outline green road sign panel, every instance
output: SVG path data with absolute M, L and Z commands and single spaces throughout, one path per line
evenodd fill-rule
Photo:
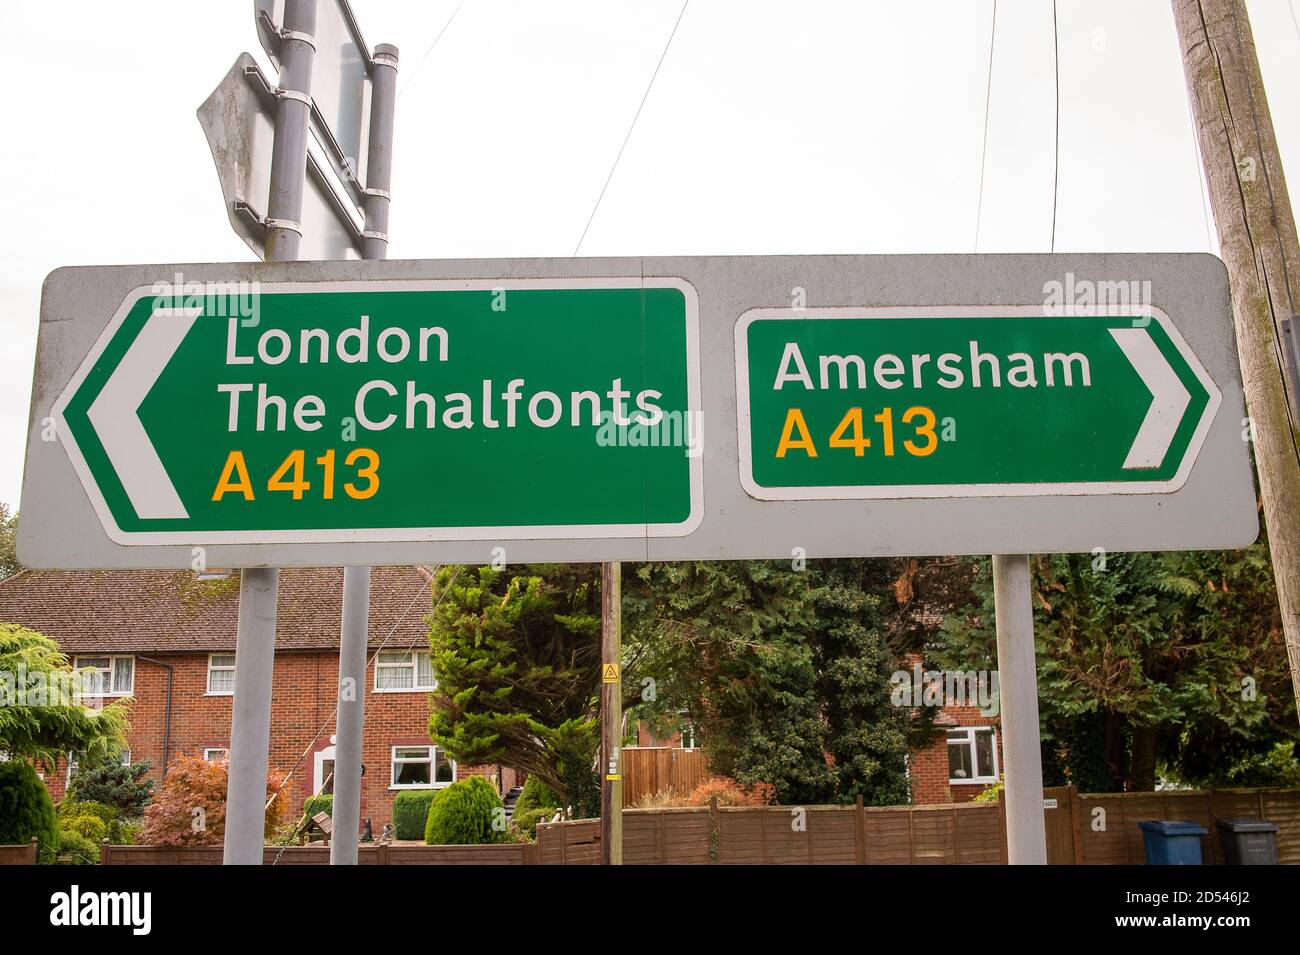
M 1043 308 L 757 309 L 746 312 L 736 326 L 737 398 L 741 481 L 749 495 L 765 500 L 1167 493 L 1182 487 L 1221 400 L 1221 393 L 1167 316 L 1158 309 L 1115 315 L 1046 315 Z
M 122 544 L 502 539 L 671 536 L 690 533 L 702 517 L 701 464 L 689 443 L 699 403 L 697 304 L 690 284 L 672 279 L 437 281 L 145 287 L 127 297 L 54 408 L 60 434 L 111 539 Z

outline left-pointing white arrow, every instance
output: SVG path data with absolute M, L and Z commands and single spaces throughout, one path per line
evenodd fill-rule
M 1190 400 L 1190 394 L 1146 330 L 1129 328 L 1108 330 L 1153 396 L 1152 400 L 1123 465 L 1123 469 L 1152 469 L 1160 467 L 1172 443 Z
M 202 310 L 198 308 L 158 308 L 152 313 L 101 391 L 87 411 L 87 415 L 137 515 L 143 519 L 184 518 L 189 516 L 138 416 L 139 408 Z

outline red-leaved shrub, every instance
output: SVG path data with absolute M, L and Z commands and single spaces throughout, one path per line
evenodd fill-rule
M 774 798 L 774 787 L 770 783 L 761 782 L 746 786 L 729 777 L 711 776 L 694 789 L 687 798 L 686 805 L 707 806 L 715 796 L 719 806 L 760 806 L 773 804 Z
M 138 839 L 139 844 L 174 847 L 222 844 L 224 838 L 228 769 L 226 761 L 208 761 L 196 756 L 179 755 L 172 760 L 162 787 L 146 810 Z M 266 812 L 265 833 L 268 839 L 281 824 L 285 814 L 289 793 L 285 785 Z M 272 772 L 268 775 L 267 796 L 269 800 L 285 779 L 284 774 Z

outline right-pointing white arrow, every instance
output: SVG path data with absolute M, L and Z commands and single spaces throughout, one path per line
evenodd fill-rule
M 138 416 L 138 409 L 203 309 L 195 308 L 155 308 L 113 373 L 88 410 L 87 415 L 137 515 L 142 519 L 185 518 L 189 516 Z
M 1174 438 L 1190 400 L 1190 394 L 1146 330 L 1138 328 L 1109 329 L 1109 331 L 1152 395 L 1152 400 L 1123 465 L 1123 469 L 1152 469 L 1160 467 Z

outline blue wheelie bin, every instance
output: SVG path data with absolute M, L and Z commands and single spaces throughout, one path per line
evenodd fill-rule
M 1157 820 L 1139 822 L 1143 834 L 1147 865 L 1202 865 L 1202 851 L 1201 838 L 1209 833 L 1205 828 L 1192 821 Z

